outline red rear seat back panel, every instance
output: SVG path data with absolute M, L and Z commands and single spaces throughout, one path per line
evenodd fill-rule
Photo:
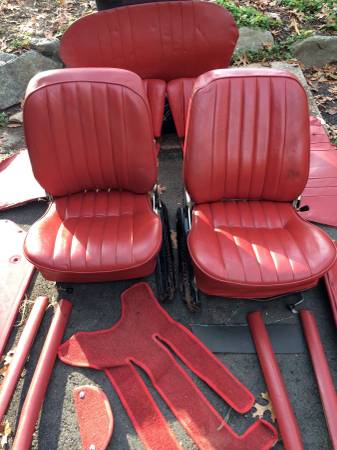
M 132 420 L 142 439 L 150 434 L 148 432 L 155 423 L 159 428 L 159 434 L 171 443 L 171 438 L 163 431 L 162 416 L 151 397 L 147 399 L 148 391 L 134 367 L 136 365 L 144 370 L 157 390 L 200 449 L 268 449 L 275 443 L 276 435 L 272 426 L 263 421 L 257 421 L 241 436 L 236 435 L 203 395 L 197 386 L 177 362 L 168 347 L 197 375 L 236 410 L 243 413 L 252 407 L 254 400 L 252 395 L 195 337 L 191 332 L 170 317 L 158 303 L 147 283 L 138 283 L 122 294 L 122 318 L 118 323 L 108 330 L 78 333 L 61 345 L 59 352 L 59 358 L 67 364 L 104 370 L 116 389 Z M 171 448 L 167 441 L 155 443 L 154 447 L 145 441 L 146 448 L 163 449 Z M 133 339 L 128 339 L 132 333 Z
M 95 450 L 105 450 L 108 446 L 112 436 L 114 423 L 113 416 L 108 398 L 102 390 L 95 386 L 81 386 L 74 389 L 73 396 L 81 438 L 82 448 L 85 450 L 92 448 L 89 446 L 94 446 Z
M 1 357 L 12 329 L 17 314 L 22 300 L 24 296 L 34 272 L 34 267 L 31 263 L 27 261 L 23 254 L 23 244 L 26 233 L 14 223 L 8 220 L 1 220 L 0 223 L 0 287 L 0 357 Z
M 184 138 L 185 134 L 185 128 L 187 117 L 189 102 L 192 94 L 193 88 L 196 78 L 181 78 L 174 80 L 170 81 L 167 85 L 167 90 L 168 100 L 174 121 L 178 137 Z
M 11 208 L 45 197 L 46 193 L 34 177 L 31 166 L 28 153 L 26 149 L 5 159 L 0 162 L 0 210 Z
M 257 199 L 283 201 L 292 201 L 302 192 L 308 177 L 309 165 L 309 119 L 306 93 L 297 79 L 289 72 L 267 69 L 248 69 L 243 71 L 238 69 L 228 69 L 209 72 L 199 77 L 194 86 L 189 113 L 185 146 L 184 171 L 185 185 L 193 200 L 198 203 L 216 201 L 227 198 Z
M 221 6 L 213 3 L 186 0 L 182 1 L 163 2 L 132 5 L 99 12 L 83 17 L 70 26 L 62 38 L 60 52 L 62 60 L 69 67 L 118 67 L 132 70 L 143 78 L 155 78 L 167 81 L 177 78 L 198 76 L 208 70 L 228 66 L 238 37 L 238 30 L 230 13 Z
M 152 115 L 153 131 L 154 135 L 156 138 L 160 137 L 163 119 L 165 101 L 166 89 L 166 84 L 163 80 L 153 79 L 144 79 L 143 82 L 144 86 L 148 99 Z
M 142 80 L 136 74 L 120 69 L 78 69 L 58 70 L 37 75 L 31 81 L 27 89 L 24 111 L 25 135 L 34 174 L 37 179 L 47 192 L 55 196 L 67 195 L 85 190 L 104 189 L 122 189 L 137 193 L 145 193 L 151 190 L 156 180 L 157 173 L 156 152 L 153 137 L 152 119 Z
M 326 273 L 324 277 L 325 285 L 326 286 L 332 312 L 336 328 L 337 328 L 337 263 L 335 263 L 330 270 Z M 335 245 L 337 248 L 337 244 L 335 241 Z

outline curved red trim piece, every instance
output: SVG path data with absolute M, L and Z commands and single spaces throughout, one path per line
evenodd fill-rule
M 88 386 L 81 386 L 74 389 L 73 396 L 83 449 L 89 449 L 92 445 L 97 450 L 105 450 L 108 446 L 113 432 L 114 420 L 109 401 L 103 390 L 95 386 L 86 385 Z
M 6 375 L 1 385 L 0 396 L 0 424 L 7 409 L 26 360 L 40 325 L 45 312 L 45 310 L 48 304 L 48 297 L 43 296 L 37 298 L 24 328 Z
M 300 310 L 300 317 L 307 344 L 316 378 L 329 433 L 333 448 L 337 450 L 337 397 L 335 388 L 326 357 L 319 333 L 316 320 L 312 312 L 308 310 Z
M 286 450 L 304 450 L 303 444 L 299 427 L 293 410 L 289 400 L 285 384 L 275 356 L 269 336 L 260 312 L 248 313 L 248 323 L 256 349 L 261 367 L 276 416 L 284 446 Z
M 72 304 L 66 300 L 61 300 L 55 308 L 55 312 L 38 362 L 21 412 L 19 423 L 17 428 L 12 450 L 27 450 L 30 448 L 33 434 L 35 430 L 35 426 L 37 421 L 43 404 L 49 381 L 54 365 L 58 349 L 70 315 Z

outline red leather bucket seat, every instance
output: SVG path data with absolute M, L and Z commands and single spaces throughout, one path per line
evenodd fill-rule
M 238 37 L 238 30 L 230 13 L 221 6 L 211 2 L 187 0 L 138 4 L 103 11 L 82 17 L 71 25 L 62 37 L 60 51 L 61 57 L 67 67 L 117 67 L 127 69 L 135 72 L 144 79 L 152 113 L 155 136 L 159 137 L 161 133 L 166 87 L 166 82 L 179 78 L 194 78 L 209 70 L 228 66 Z M 183 135 L 184 119 L 180 117 L 180 108 L 182 97 L 181 85 L 189 80 L 175 83 L 169 91 L 169 100 L 179 136 Z
M 306 93 L 296 78 L 288 72 L 267 69 L 213 70 L 199 77 L 194 87 L 189 111 L 185 146 L 184 175 L 186 188 L 194 203 L 191 229 L 188 235 L 188 246 L 195 270 L 197 284 L 201 291 L 213 295 L 243 298 L 266 298 L 313 287 L 335 261 L 336 251 L 331 240 L 323 231 L 299 217 L 292 203 L 302 192 L 308 178 L 309 162 L 309 119 Z
M 69 282 L 107 281 L 146 276 L 154 271 L 157 255 L 161 246 L 162 230 L 160 219 L 152 208 L 149 193 L 156 181 L 157 173 L 154 138 L 150 110 L 142 81 L 136 74 L 120 69 L 68 69 L 46 72 L 34 77 L 28 85 L 24 108 L 25 135 L 34 174 L 41 185 L 52 196 L 53 200 L 46 214 L 31 227 L 25 242 L 25 256 L 50 280 Z

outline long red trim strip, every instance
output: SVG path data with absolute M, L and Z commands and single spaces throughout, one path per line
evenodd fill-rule
M 337 449 L 337 397 L 335 388 L 319 333 L 316 320 L 311 311 L 305 310 L 300 310 L 300 316 L 306 340 L 315 374 L 323 407 L 333 449 Z
M 293 410 L 289 400 L 285 384 L 275 356 L 269 336 L 260 312 L 248 313 L 248 322 L 252 336 L 257 352 L 259 360 L 276 416 L 285 449 L 288 450 L 303 450 L 304 448 L 299 427 Z
M 12 450 L 28 450 L 31 445 L 32 437 L 39 414 L 43 404 L 49 381 L 54 365 L 58 349 L 72 309 L 72 304 L 66 300 L 61 300 L 55 309 L 55 313 L 52 321 L 38 362 L 22 409 L 18 426 Z
M 34 340 L 48 304 L 48 299 L 46 296 L 37 298 L 24 328 L 8 370 L 6 376 L 1 385 L 0 396 L 0 424 L 7 409 L 26 360 Z

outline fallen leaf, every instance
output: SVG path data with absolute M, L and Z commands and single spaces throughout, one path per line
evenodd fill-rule
M 176 231 L 172 230 L 170 230 L 170 236 L 172 243 L 173 248 L 176 249 L 178 248 L 177 237 L 177 235 Z
M 337 106 L 333 107 L 332 107 L 325 110 L 326 113 L 330 115 L 333 115 L 337 114 Z
M 252 417 L 263 418 L 265 412 L 269 412 L 272 421 L 275 422 L 276 418 L 269 395 L 267 392 L 263 392 L 262 394 L 261 392 L 261 397 L 268 402 L 264 405 L 262 405 L 257 402 L 255 403 L 253 407 L 256 410 L 252 413 Z
M 12 434 L 12 430 L 8 421 L 6 419 L 6 421 L 0 424 L 0 438 L 1 436 L 0 444 L 0 448 L 4 449 L 8 444 L 8 439 L 11 435 Z

